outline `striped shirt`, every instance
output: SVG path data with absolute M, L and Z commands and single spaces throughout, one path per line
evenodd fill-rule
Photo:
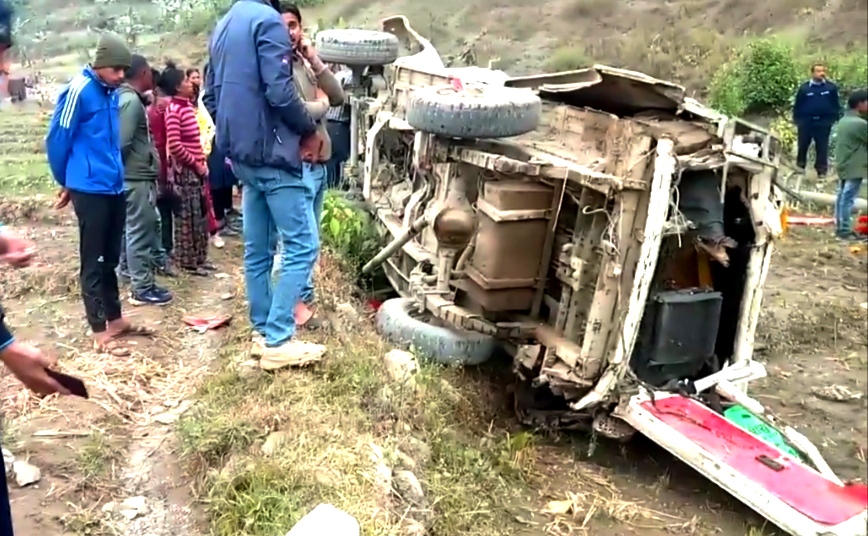
M 193 103 L 189 100 L 176 97 L 170 101 L 165 113 L 167 152 L 170 161 L 174 161 L 176 165 L 188 168 L 195 168 L 205 162 L 205 158 L 201 141 L 200 132 Z
M 345 123 L 349 123 L 350 121 L 351 110 L 349 104 L 349 99 L 346 99 L 344 104 L 329 108 L 325 116 L 326 120 Z M 342 88 L 346 88 L 352 81 L 352 71 L 348 69 L 343 70 L 335 73 L 335 77 L 340 84 Z

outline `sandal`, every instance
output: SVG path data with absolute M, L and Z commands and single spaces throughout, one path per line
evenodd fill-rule
M 131 350 L 119 341 L 115 340 L 110 340 L 104 343 L 95 340 L 93 345 L 94 351 L 116 357 L 126 357 L 131 355 Z
M 181 269 L 185 272 L 189 274 L 200 277 L 207 277 L 211 274 L 202 267 L 190 268 L 186 267 Z
M 200 268 L 207 271 L 214 272 L 218 271 L 218 268 L 212 263 L 208 261 L 203 262 L 199 267 Z
M 155 336 L 156 334 L 155 330 L 139 325 L 131 324 L 113 336 L 113 338 L 124 337 L 124 336 L 151 337 Z

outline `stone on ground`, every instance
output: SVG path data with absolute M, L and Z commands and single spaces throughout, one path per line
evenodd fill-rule
M 304 517 L 288 532 L 286 536 L 360 536 L 361 529 L 357 520 L 347 513 L 329 504 L 320 504 Z

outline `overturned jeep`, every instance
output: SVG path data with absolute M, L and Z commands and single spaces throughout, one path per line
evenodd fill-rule
M 381 335 L 442 363 L 479 364 L 503 349 L 511 355 L 517 379 L 516 408 L 521 421 L 531 426 L 592 430 L 617 440 L 640 431 L 793 535 L 866 535 L 868 487 L 843 484 L 808 440 L 792 428 L 780 426 L 746 390 L 748 382 L 765 375 L 765 369 L 752 359 L 755 332 L 775 237 L 780 234 L 780 204 L 775 183 L 781 152 L 780 141 L 761 127 L 721 115 L 688 98 L 683 87 L 634 72 L 602 66 L 569 72 L 519 77 L 484 68 L 447 68 L 434 48 L 400 16 L 383 20 L 383 31 L 329 30 L 316 35 L 322 58 L 352 68 L 352 153 L 347 169 L 389 243 L 363 270 L 381 269 L 401 297 L 385 302 L 377 314 Z

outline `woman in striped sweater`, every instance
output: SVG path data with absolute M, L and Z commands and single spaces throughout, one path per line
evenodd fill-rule
M 160 78 L 161 89 L 170 99 L 165 112 L 166 138 L 169 183 L 179 200 L 179 209 L 174 222 L 174 260 L 180 268 L 195 275 L 205 276 L 215 268 L 207 259 L 208 240 L 207 201 L 205 195 L 205 182 L 208 176 L 208 169 L 201 141 L 193 99 L 195 89 L 184 71 L 169 63 Z

